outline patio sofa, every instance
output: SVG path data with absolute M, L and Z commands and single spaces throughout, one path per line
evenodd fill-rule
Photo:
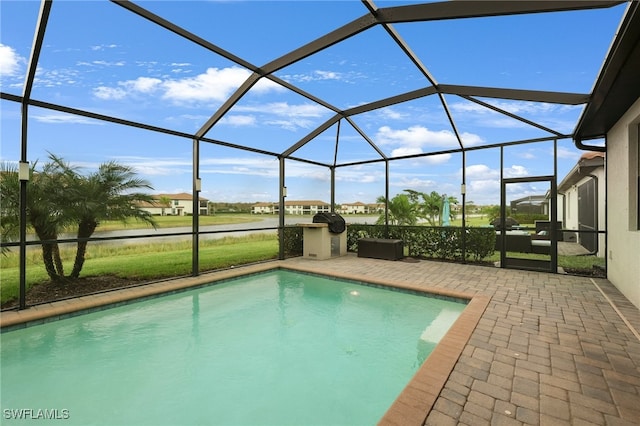
M 513 231 L 506 231 L 506 239 L 505 243 L 506 247 L 506 251 L 513 252 L 529 253 L 546 254 L 550 253 L 551 242 L 547 239 L 534 239 L 529 232 L 525 231 L 511 230 Z M 502 246 L 502 240 L 501 233 L 497 230 L 496 237 L 495 250 L 500 251 Z

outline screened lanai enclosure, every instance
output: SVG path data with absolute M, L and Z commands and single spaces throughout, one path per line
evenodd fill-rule
M 83 276 L 99 275 L 146 281 L 169 277 L 153 273 L 154 265 L 170 266 L 174 276 L 196 275 L 211 269 L 301 254 L 301 223 L 308 223 L 313 212 L 330 211 L 345 215 L 350 251 L 357 250 L 358 237 L 404 238 L 406 256 L 435 259 L 446 256 L 424 249 L 429 237 L 414 237 L 427 228 L 441 240 L 455 240 L 453 260 L 552 272 L 570 272 L 586 262 L 586 268 L 605 268 L 606 221 L 604 215 L 604 140 L 576 140 L 573 133 L 592 97 L 591 92 L 630 3 L 622 1 L 311 1 L 189 2 L 167 1 L 56 1 L 1 2 L 2 134 L 3 181 L 15 176 L 15 185 L 3 184 L 3 303 L 14 297 L 19 308 L 35 303 L 26 296 L 28 288 L 47 279 L 42 253 L 48 248 L 62 254 L 60 260 L 70 272 L 81 244 L 85 248 Z M 128 207 L 146 216 L 187 213 L 188 224 L 155 228 L 127 213 L 126 226 L 108 228 L 119 217 L 106 207 L 98 216 L 92 232 L 77 233 L 77 222 L 63 220 L 66 206 L 82 204 L 76 199 L 57 206 L 55 195 L 65 184 L 35 190 L 52 161 L 71 175 L 89 180 L 104 163 L 125 166 L 139 185 L 117 190 L 145 194 Z M 215 204 L 250 204 L 253 214 L 240 215 L 244 224 L 216 223 Z M 415 221 L 402 224 L 391 205 L 409 199 Z M 441 206 L 431 200 L 452 201 L 450 218 L 443 222 Z M 145 271 L 125 272 L 131 258 L 143 262 Z M 37 213 L 43 216 L 49 232 L 36 232 Z M 103 203 L 86 195 L 83 206 Z M 234 253 L 243 255 L 217 263 L 212 261 Z M 479 254 L 478 237 L 490 248 Z M 259 246 L 262 254 L 250 255 Z

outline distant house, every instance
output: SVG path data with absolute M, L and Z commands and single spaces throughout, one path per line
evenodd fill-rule
M 358 201 L 353 203 L 345 203 L 340 206 L 339 213 L 342 214 L 377 214 L 384 211 L 384 204 L 366 204 Z
M 322 201 L 314 200 L 301 200 L 299 201 L 285 201 L 285 214 L 298 215 L 314 215 L 321 212 L 331 212 L 330 204 Z M 278 203 L 268 203 L 263 202 L 252 205 L 252 214 L 279 214 L 279 207 Z
M 154 194 L 153 196 L 155 201 L 151 203 L 141 203 L 139 207 L 153 215 L 172 215 L 176 216 L 193 215 L 193 198 L 191 194 L 187 193 L 179 193 L 177 194 Z M 208 215 L 208 199 L 199 197 L 199 215 Z M 165 198 L 169 203 L 163 205 L 162 202 Z
M 540 195 L 532 195 L 528 196 L 515 200 L 511 201 L 510 206 L 512 214 L 548 214 L 548 204 L 546 194 Z
M 259 202 L 261 203 L 254 204 L 251 209 L 251 214 L 277 214 L 279 211 L 279 207 L 277 203 Z
M 342 204 L 339 212 L 342 214 L 369 214 L 369 206 L 364 203 L 358 201 L 354 203 L 348 203 Z
M 576 164 L 558 186 L 557 190 L 558 196 L 558 221 L 562 222 L 563 228 L 581 231 L 605 231 L 605 211 L 606 207 L 604 194 L 606 190 L 605 159 L 605 152 L 585 152 Z M 598 235 L 591 232 L 573 233 L 572 238 L 591 252 L 601 257 L 605 257 L 605 234 Z

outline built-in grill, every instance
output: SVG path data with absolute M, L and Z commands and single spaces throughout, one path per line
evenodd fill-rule
M 336 234 L 340 234 L 345 231 L 346 227 L 345 221 L 343 217 L 336 213 L 330 212 L 321 212 L 314 215 L 313 219 L 313 223 L 327 223 L 330 232 Z

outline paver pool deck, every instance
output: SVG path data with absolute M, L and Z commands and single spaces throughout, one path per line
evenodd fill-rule
M 3 312 L 0 316 L 0 325 L 5 326 L 65 314 L 77 309 L 95 308 L 106 303 L 119 303 L 127 299 L 185 287 L 243 273 L 281 266 L 313 272 L 338 275 L 359 280 L 386 281 L 443 293 L 472 295 L 476 301 L 484 301 L 470 330 L 448 335 L 438 362 L 452 365 L 437 373 L 426 373 L 426 379 L 443 382 L 434 388 L 418 383 L 402 403 L 395 402 L 380 424 L 478 425 L 640 425 L 640 312 L 608 280 L 566 275 L 503 269 L 432 261 L 392 261 L 362 258 L 349 255 L 322 261 L 297 258 L 205 274 L 195 278 L 175 280 L 44 305 L 21 311 Z M 447 360 L 447 351 L 456 352 L 455 347 L 461 349 Z M 418 417 L 412 415 L 416 410 L 421 411 Z

